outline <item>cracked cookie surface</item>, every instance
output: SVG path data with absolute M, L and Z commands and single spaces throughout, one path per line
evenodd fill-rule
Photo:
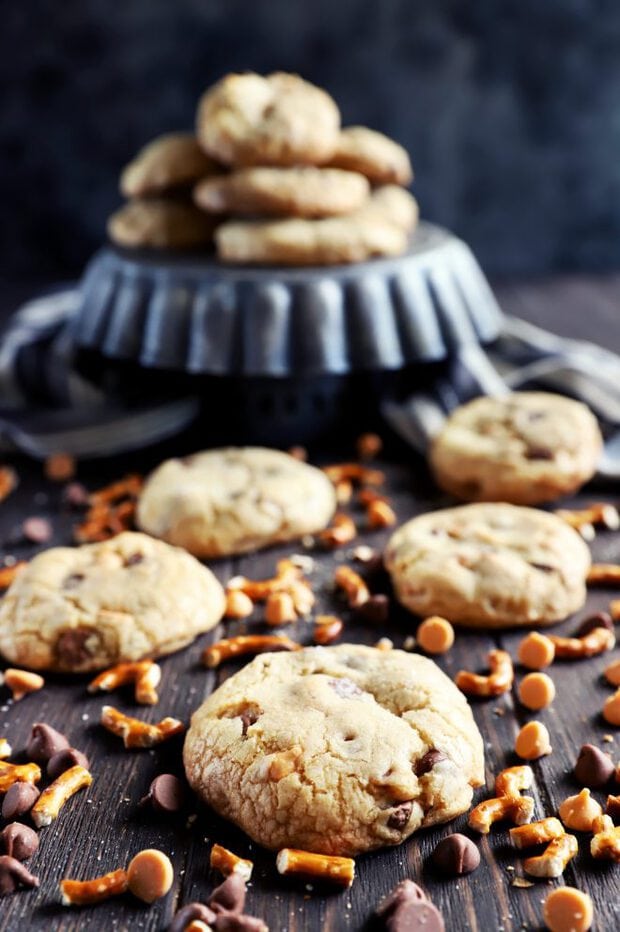
M 421 827 L 450 820 L 470 807 L 473 789 L 484 781 L 483 744 L 465 697 L 431 660 L 418 655 L 347 644 L 334 647 L 313 647 L 289 654 L 262 654 L 218 688 L 194 714 L 183 751 L 186 775 L 193 789 L 221 815 L 233 821 L 260 844 L 272 849 L 288 846 L 337 855 L 354 855 L 379 847 L 398 844 Z
M 388 543 L 384 558 L 399 601 L 414 613 L 422 616 L 439 614 L 456 623 L 485 628 L 551 623 L 562 619 L 583 606 L 586 594 L 585 581 L 591 560 L 588 547 L 578 533 L 557 516 L 535 509 L 500 503 L 483 503 L 449 508 L 414 518 L 398 529 Z
M 121 662 L 165 655 L 186 646 L 200 634 L 214 627 L 222 617 L 225 603 L 223 589 L 213 574 L 187 553 L 140 533 L 125 532 L 107 541 L 73 548 L 55 547 L 36 555 L 11 585 L 0 605 L 0 653 L 13 664 L 33 669 L 66 672 L 83 672 L 96 670 Z
M 596 419 L 584 404 L 562 396 L 544 392 L 517 392 L 503 398 L 481 397 L 458 408 L 453 412 L 431 445 L 430 463 L 437 482 L 442 488 L 459 498 L 470 501 L 505 501 L 517 504 L 534 504 L 552 500 L 575 491 L 594 475 L 602 447 L 602 439 Z
M 182 547 L 201 558 L 246 552 L 316 532 L 327 526 L 336 506 L 334 488 L 323 472 L 280 451 L 255 447 L 216 449 L 164 462 L 147 479 L 138 502 L 137 521 L 142 530 Z

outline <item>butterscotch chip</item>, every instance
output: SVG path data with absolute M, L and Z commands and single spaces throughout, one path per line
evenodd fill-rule
M 330 160 L 330 165 L 362 173 L 375 185 L 385 184 L 408 185 L 414 176 L 407 151 L 400 145 L 384 134 L 363 126 L 350 126 L 342 129 L 338 138 L 336 149 Z
M 215 226 L 214 220 L 192 204 L 177 200 L 150 199 L 131 201 L 112 214 L 108 220 L 107 229 L 110 239 L 118 246 L 130 248 L 145 248 L 179 250 L 205 247 L 212 243 Z
M 534 672 L 525 676 L 518 686 L 518 692 L 521 703 L 527 708 L 533 711 L 537 711 L 547 707 L 553 702 L 556 692 L 554 682 L 546 673 Z
M 515 751 L 518 756 L 526 760 L 535 760 L 552 752 L 548 730 L 545 725 L 537 721 L 531 721 L 524 725 L 521 729 L 515 741 Z
M 336 148 L 340 126 L 340 114 L 335 102 L 326 92 L 294 74 L 277 72 L 264 76 L 249 72 L 244 74 L 229 74 L 206 91 L 200 101 L 197 116 L 197 136 L 204 150 L 214 158 L 229 165 L 297 165 L 320 164 L 329 160 Z
M 566 827 L 578 831 L 592 831 L 595 820 L 602 815 L 602 808 L 598 802 L 592 798 L 588 788 L 584 788 L 580 793 L 569 797 L 561 803 L 558 810 L 560 818 Z
M 132 894 L 142 901 L 150 904 L 167 894 L 171 887 L 174 879 L 174 871 L 169 858 L 162 852 L 156 849 L 145 849 L 134 856 L 127 867 L 127 875 L 128 887 Z
M 541 670 L 548 666 L 553 662 L 555 654 L 555 647 L 550 638 L 538 632 L 531 632 L 523 638 L 518 647 L 518 658 L 520 663 L 529 669 L 536 670 Z
M 454 630 L 450 622 L 439 616 L 431 616 L 423 621 L 418 628 L 416 634 L 417 642 L 424 651 L 431 654 L 442 654 L 448 651 L 452 646 L 454 642 L 455 636 Z
M 44 472 L 46 477 L 52 481 L 56 481 L 61 482 L 70 480 L 74 477 L 76 470 L 76 463 L 75 459 L 72 455 L 65 453 L 55 453 L 46 458 L 44 465 Z
M 369 194 L 369 185 L 363 175 L 338 169 L 325 169 L 312 166 L 289 168 L 259 167 L 240 169 L 227 175 L 206 179 L 198 184 L 194 192 L 195 203 L 202 209 L 215 214 L 230 214 L 317 218 L 350 213 L 363 205 Z
M 607 699 L 604 704 L 602 714 L 605 720 L 610 724 L 616 726 L 620 726 L 620 689 L 618 689 L 615 694 Z
M 150 197 L 188 187 L 200 180 L 221 170 L 220 166 L 204 152 L 193 134 L 180 132 L 162 135 L 154 139 L 140 150 L 135 157 L 123 170 L 120 181 L 120 192 L 127 198 Z
M 561 886 L 552 891 L 545 901 L 543 909 L 544 920 L 550 932 L 587 932 L 591 927 L 593 920 L 593 906 L 591 898 L 588 894 L 568 886 Z
M 617 660 L 605 668 L 604 675 L 607 681 L 614 686 L 620 687 L 620 660 Z

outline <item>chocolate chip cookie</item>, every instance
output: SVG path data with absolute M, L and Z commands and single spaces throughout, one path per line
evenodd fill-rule
M 412 180 L 413 174 L 408 153 L 403 147 L 382 133 L 363 126 L 352 126 L 341 129 L 335 151 L 330 160 L 329 165 L 362 173 L 374 184 L 379 185 L 389 184 L 408 185 Z
M 186 774 L 193 789 L 220 814 L 236 823 L 256 841 L 270 849 L 293 847 L 336 855 L 355 855 L 378 847 L 400 843 L 421 827 L 448 821 L 469 808 L 473 788 L 484 783 L 483 743 L 465 698 L 433 662 L 419 655 L 352 645 L 327 648 L 315 647 L 288 654 L 262 654 L 218 688 L 194 714 L 183 751 Z
M 68 672 L 94 671 L 121 662 L 165 655 L 184 647 L 200 634 L 214 627 L 222 617 L 225 601 L 222 587 L 211 572 L 187 553 L 140 533 L 125 532 L 107 541 L 73 548 L 57 547 L 38 553 L 11 585 L 0 605 L 0 653 L 13 664 L 33 669 Z
M 220 172 L 221 168 L 202 150 L 193 134 L 189 133 L 170 133 L 158 137 L 142 148 L 122 172 L 120 182 L 121 193 L 128 198 L 143 198 L 173 192 L 191 186 L 204 177 Z
M 459 498 L 470 501 L 504 501 L 516 504 L 535 504 L 553 500 L 577 490 L 594 475 L 602 447 L 602 438 L 596 419 L 584 404 L 562 396 L 544 392 L 517 392 L 502 398 L 481 397 L 456 409 L 447 420 L 430 448 L 430 464 L 437 482 L 442 488 Z
M 139 526 L 150 534 L 185 548 L 201 558 L 246 552 L 316 532 L 327 526 L 336 506 L 334 487 L 323 472 L 280 451 L 262 448 L 246 447 L 214 450 L 164 462 L 147 479 L 138 502 L 137 519 Z
M 394 533 L 386 548 L 385 562 L 400 602 L 417 615 L 441 615 L 453 622 L 483 628 L 498 628 L 534 624 L 539 625 L 561 620 L 584 605 L 586 593 L 585 580 L 591 562 L 588 547 L 578 533 L 557 516 L 534 509 L 498 503 L 468 505 L 441 510 L 412 519 Z
M 150 199 L 130 201 L 110 216 L 107 227 L 109 237 L 118 246 L 130 248 L 144 248 L 177 250 L 202 248 L 211 244 L 216 223 L 215 219 L 197 208 L 193 204 L 178 199 Z

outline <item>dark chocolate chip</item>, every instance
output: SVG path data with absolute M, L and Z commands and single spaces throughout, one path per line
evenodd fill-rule
M 537 563 L 533 562 L 529 564 L 535 569 L 541 572 L 550 573 L 555 571 L 555 567 L 547 564 Z
M 597 628 L 604 628 L 610 631 L 614 631 L 614 623 L 610 615 L 605 612 L 599 612 L 587 617 L 582 621 L 575 633 L 575 637 L 583 637 Z
M 414 768 L 414 772 L 417 777 L 422 776 L 429 772 L 440 762 L 447 759 L 447 756 L 441 751 L 435 748 L 432 748 L 417 761 L 415 763 Z
M 85 486 L 79 482 L 71 482 L 66 485 L 63 490 L 62 495 L 63 502 L 72 508 L 79 509 L 87 507 L 89 503 L 89 493 Z
M 430 902 L 422 902 L 411 900 L 400 904 L 387 918 L 385 922 L 386 932 L 445 932 L 445 926 L 440 911 Z
M 31 734 L 26 749 L 26 753 L 29 760 L 39 763 L 47 763 L 56 753 L 69 747 L 69 741 L 65 736 L 50 726 L 44 723 L 34 723 L 31 729 Z
M 84 574 L 78 573 L 74 573 L 68 575 L 64 580 L 62 584 L 64 589 L 73 589 L 77 587 L 85 578 Z
M 376 594 L 370 596 L 368 600 L 356 610 L 356 617 L 363 621 L 366 621 L 375 624 L 380 624 L 384 623 L 388 620 L 389 612 L 389 597 L 384 594 Z
M 51 524 L 47 519 L 39 517 L 29 517 L 23 521 L 21 528 L 23 537 L 29 542 L 37 544 L 47 542 L 53 537 L 53 530 Z
M 574 771 L 575 778 L 582 785 L 594 789 L 604 787 L 613 775 L 615 769 L 611 759 L 598 748 L 591 744 L 585 744 L 581 747 Z
M 88 628 L 79 627 L 74 629 L 67 629 L 61 634 L 56 643 L 56 654 L 61 665 L 66 668 L 73 669 L 79 667 L 91 658 L 91 652 L 86 643 L 93 635 L 93 630 Z
M 241 875 L 233 872 L 214 890 L 209 898 L 208 903 L 209 907 L 218 914 L 223 912 L 232 913 L 242 913 L 245 904 L 246 894 L 246 885 L 245 881 Z
M 407 801 L 400 804 L 394 808 L 387 822 L 388 827 L 396 830 L 400 830 L 404 829 L 408 822 L 411 814 L 413 802 L 411 801 Z
M 612 818 L 612 820 L 616 823 L 620 821 L 620 795 L 608 795 L 607 797 L 605 813 Z
M 213 926 L 214 932 L 268 932 L 268 928 L 262 919 L 246 915 L 227 913 L 222 913 L 217 916 Z
M 7 855 L 0 856 L 0 897 L 15 892 L 20 886 L 31 887 L 39 887 L 39 879 L 30 873 L 24 865 L 15 858 Z
M 143 554 L 136 552 L 127 557 L 124 562 L 124 567 L 130 567 L 139 564 L 143 562 L 145 558 Z
M 445 837 L 437 844 L 432 855 L 433 864 L 443 873 L 449 876 L 458 876 L 470 873 L 480 865 L 480 854 L 478 848 L 472 840 L 458 832 Z
M 528 460 L 554 460 L 554 452 L 548 448 L 545 448 L 541 446 L 531 446 L 525 451 L 525 455 Z
M 2 817 L 9 822 L 29 812 L 32 807 L 39 796 L 40 792 L 35 786 L 29 783 L 19 781 L 10 786 L 5 795 L 2 804 Z
M 37 833 L 31 828 L 18 822 L 12 822 L 4 828 L 0 834 L 0 838 L 3 848 L 7 855 L 20 861 L 28 860 L 38 849 L 39 845 L 39 839 Z
M 216 917 L 214 912 L 206 905 L 198 902 L 193 902 L 183 907 L 175 914 L 167 932 L 184 932 L 188 925 L 195 920 L 203 921 L 207 926 L 211 926 Z
M 240 716 L 242 724 L 242 735 L 246 736 L 249 727 L 255 724 L 260 716 L 260 711 L 252 709 L 247 709 L 242 712 Z
M 161 774 L 151 782 L 147 796 L 142 800 L 140 804 L 149 804 L 155 811 L 168 814 L 179 812 L 183 807 L 185 800 L 185 792 L 182 782 L 175 776 L 171 774 Z
M 80 751 L 71 747 L 67 747 L 54 754 L 49 760 L 47 766 L 47 775 L 51 780 L 55 780 L 63 773 L 70 768 L 78 765 L 90 770 L 90 763 L 87 757 Z
M 333 678 L 329 680 L 329 684 L 339 697 L 344 698 L 351 698 L 359 696 L 363 694 L 363 690 L 358 687 L 353 681 L 345 677 L 340 678 Z
M 398 884 L 393 890 L 382 899 L 376 908 L 374 913 L 379 917 L 386 917 L 394 911 L 402 902 L 415 901 L 426 902 L 427 898 L 422 888 L 409 879 L 405 879 Z

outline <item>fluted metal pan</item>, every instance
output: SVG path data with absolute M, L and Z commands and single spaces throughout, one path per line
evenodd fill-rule
M 177 370 L 192 374 L 273 377 L 343 375 L 354 372 L 401 369 L 413 363 L 445 360 L 467 343 L 489 343 L 498 335 L 501 313 L 476 260 L 464 242 L 437 226 L 421 223 L 405 256 L 344 266 L 303 268 L 225 266 L 213 257 L 178 256 L 104 248 L 92 259 L 83 276 L 81 305 L 72 325 L 76 343 L 113 359 L 132 360 L 145 367 Z

